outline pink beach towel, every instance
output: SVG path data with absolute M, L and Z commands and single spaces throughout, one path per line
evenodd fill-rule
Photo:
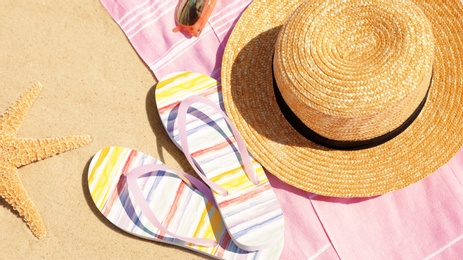
M 463 259 L 463 149 L 460 149 L 456 156 L 430 176 L 425 179 L 406 188 L 374 198 L 350 199 L 331 198 L 314 195 L 310 196 L 313 205 L 324 227 L 341 259 Z
M 281 259 L 456 259 L 463 256 L 463 190 L 461 184 L 463 180 L 463 148 L 451 161 L 429 177 L 404 189 L 377 197 L 365 199 L 341 199 L 318 196 L 297 189 L 282 182 L 272 175 L 268 174 L 269 179 L 281 204 L 285 218 L 285 245 Z M 144 0 L 102 0 L 102 3 L 121 28 L 142 59 L 159 79 L 174 71 L 190 71 L 203 73 L 220 80 L 220 69 L 224 47 L 234 25 L 251 0 L 240 1 L 224 0 L 217 1 L 217 5 L 200 37 L 191 39 L 180 33 L 173 33 L 176 1 Z
M 172 29 L 176 26 L 173 14 L 178 1 L 140 0 L 101 0 L 102 3 L 123 31 L 139 55 L 148 67 L 153 71 L 157 78 L 161 78 L 174 71 L 192 71 L 202 73 L 216 78 L 220 76 L 221 57 L 227 40 L 235 23 L 243 11 L 251 1 L 247 0 L 241 1 L 219 0 L 200 36 L 194 37 L 187 36 L 182 33 L 173 33 Z

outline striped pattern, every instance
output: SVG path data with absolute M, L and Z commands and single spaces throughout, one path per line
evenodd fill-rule
M 319 196 L 310 203 L 310 199 L 301 191 L 282 182 L 274 176 L 270 177 L 278 198 L 285 203 L 282 206 L 286 215 L 286 246 L 281 257 L 285 259 L 361 259 L 371 255 L 370 259 L 392 259 L 395 251 L 399 258 L 444 259 L 458 259 L 462 254 L 463 247 L 460 230 L 455 231 L 455 223 L 463 223 L 458 212 L 461 208 L 460 197 L 461 189 L 457 189 L 458 183 L 463 183 L 462 171 L 463 157 L 460 149 L 460 157 L 452 165 L 455 169 L 455 175 L 447 168 L 440 171 L 400 192 L 371 199 L 371 205 L 364 205 L 353 200 L 353 205 L 341 203 L 336 199 L 329 200 Z M 169 32 L 173 25 L 173 13 L 167 8 L 178 2 L 155 0 L 101 0 L 107 10 L 118 24 L 124 24 L 123 31 L 132 28 L 128 24 L 137 25 L 140 30 L 136 37 L 128 38 L 140 56 L 159 79 L 174 71 L 196 71 L 219 78 L 225 38 L 216 38 L 211 34 L 201 35 L 201 40 L 196 38 L 188 39 L 179 34 Z M 221 10 L 220 17 L 224 17 L 224 28 L 229 31 L 231 27 L 225 28 L 238 20 L 240 14 L 236 8 L 237 4 L 248 4 L 252 0 L 219 0 L 214 12 Z M 418 201 L 428 205 L 420 210 L 417 218 L 408 208 L 406 201 L 414 204 Z M 391 221 L 383 221 L 384 212 L 399 217 Z M 353 215 L 348 210 L 355 205 L 363 205 L 353 211 L 358 214 Z M 408 241 L 407 246 L 396 246 L 395 241 Z M 445 237 L 447 242 L 442 243 L 435 239 L 436 235 Z M 391 232 L 391 227 L 395 227 L 397 231 L 403 227 L 409 227 L 405 231 Z M 389 205 L 399 205 L 400 209 L 390 209 Z M 398 203 L 390 197 L 394 194 L 395 198 L 401 198 Z M 319 221 L 323 222 L 324 227 L 333 227 L 325 231 Z M 429 233 L 429 227 L 433 227 L 436 233 Z M 157 22 L 147 17 L 158 17 Z M 442 218 L 442 213 L 453 218 Z M 413 224 L 407 223 L 408 219 L 413 219 Z M 456 187 L 448 189 L 452 182 Z M 213 22 L 214 31 L 218 23 Z M 428 225 L 436 222 L 440 225 Z M 324 211 L 320 205 L 326 206 Z M 187 48 L 184 53 L 181 48 Z M 330 239 L 335 241 L 333 246 Z M 131 29 L 127 34 L 135 31 Z M 429 187 L 436 187 L 430 191 Z M 353 227 L 364 228 L 360 230 Z M 448 219 L 453 219 L 449 224 Z
M 159 79 L 173 71 L 196 69 L 196 71 L 216 77 L 220 77 L 221 54 L 215 58 L 215 53 L 222 53 L 227 39 L 237 19 L 252 0 L 222 0 L 218 1 L 200 37 L 186 37 L 181 33 L 173 33 L 172 30 L 175 26 L 174 11 L 178 1 L 140 0 L 128 0 L 124 1 L 108 0 L 101 0 L 102 3 L 126 35 L 139 55 Z M 205 53 L 214 54 L 213 62 Z M 188 63 L 184 62 L 185 56 L 188 56 Z
M 228 190 L 229 195 L 223 196 L 214 192 L 215 198 L 222 216 L 231 236 L 240 247 L 250 250 L 267 246 L 273 243 L 282 243 L 284 227 L 283 215 L 278 202 L 263 169 L 257 162 L 253 160 L 253 165 L 257 173 L 259 181 L 257 186 L 252 183 L 245 174 L 233 136 L 226 122 L 220 113 L 201 103 L 191 105 L 186 118 L 188 142 L 192 158 L 207 178 Z M 184 72 L 171 74 L 160 80 L 156 89 L 156 101 L 161 119 L 169 135 L 180 149 L 180 144 L 176 122 L 178 106 L 182 100 L 189 96 L 194 95 L 205 97 L 222 107 L 220 87 L 216 80 L 199 73 Z
M 88 175 L 88 185 L 94 203 L 104 216 L 116 226 L 129 233 L 143 238 L 177 245 L 218 258 L 231 259 L 254 259 L 258 257 L 265 259 L 277 259 L 282 247 L 272 247 L 265 250 L 248 252 L 237 247 L 229 237 L 217 208 L 202 195 L 199 191 L 183 182 L 179 177 L 171 173 L 158 171 L 146 174 L 138 179 L 138 184 L 155 215 L 168 230 L 178 235 L 197 238 L 206 238 L 218 241 L 218 245 L 213 247 L 204 247 L 190 244 L 174 238 L 166 236 L 151 224 L 134 201 L 132 195 L 128 192 L 125 178 L 120 178 L 122 174 L 142 165 L 163 163 L 150 156 L 131 149 L 119 147 L 108 147 L 97 152 L 90 163 Z

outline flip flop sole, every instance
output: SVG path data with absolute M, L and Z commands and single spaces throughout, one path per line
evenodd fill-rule
M 283 215 L 276 197 L 261 165 L 252 159 L 253 166 L 259 179 L 259 184 L 255 185 L 251 182 L 244 171 L 234 137 L 226 121 L 220 113 L 204 104 L 192 104 L 186 116 L 186 128 L 188 144 L 191 156 L 207 178 L 227 190 L 229 195 L 223 196 L 214 191 L 214 196 L 225 224 L 232 238 L 238 246 L 247 250 L 254 250 L 261 249 L 276 243 L 283 243 L 284 222 Z M 206 97 L 223 110 L 220 84 L 215 80 L 205 75 L 189 72 L 179 72 L 168 75 L 158 82 L 155 93 L 157 108 L 162 122 L 168 134 L 177 146 L 182 149 L 177 124 L 178 108 L 181 102 L 191 96 Z
M 105 217 L 114 225 L 126 232 L 142 238 L 171 244 L 189 249 L 215 258 L 232 259 L 253 259 L 257 257 L 272 258 L 279 253 L 277 248 L 267 250 L 248 252 L 237 247 L 230 238 L 225 228 L 219 212 L 213 203 L 207 200 L 199 190 L 185 182 L 175 174 L 164 171 L 150 172 L 137 179 L 137 183 L 150 207 L 164 227 L 177 235 L 194 238 L 207 238 L 218 242 L 217 246 L 201 246 L 185 242 L 167 235 L 160 230 L 150 222 L 135 201 L 127 186 L 125 178 L 121 178 L 123 174 L 143 165 L 156 164 L 163 165 L 160 161 L 150 156 L 135 150 L 121 147 L 108 147 L 97 152 L 91 161 L 88 173 L 88 185 L 91 196 L 96 206 Z

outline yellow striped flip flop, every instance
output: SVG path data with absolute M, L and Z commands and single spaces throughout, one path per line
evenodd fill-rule
M 277 259 L 281 252 L 281 248 L 273 247 L 263 250 L 249 252 L 239 248 L 234 244 L 227 232 L 218 210 L 213 201 L 211 191 L 202 182 L 187 174 L 177 170 L 169 168 L 154 158 L 138 151 L 121 147 L 108 147 L 97 152 L 91 161 L 88 173 L 88 184 L 91 196 L 96 206 L 105 217 L 116 226 L 128 233 L 146 239 L 177 245 L 215 258 L 226 259 Z
M 177 72 L 160 79 L 156 87 L 155 96 L 158 111 L 162 122 L 168 134 L 177 146 L 182 150 L 192 166 L 205 183 L 211 188 L 225 225 L 236 245 L 245 250 L 256 250 L 283 243 L 284 223 L 283 214 L 276 197 L 261 165 L 250 157 L 238 132 L 225 115 L 222 104 L 221 87 L 217 81 L 205 75 L 191 72 Z

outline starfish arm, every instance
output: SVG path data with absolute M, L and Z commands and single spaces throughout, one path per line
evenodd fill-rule
M 41 216 L 40 215 L 31 199 L 29 197 L 21 182 L 16 168 L 12 167 L 8 167 L 0 166 L 0 196 L 4 198 L 7 203 L 11 205 L 14 210 L 16 210 L 30 228 L 34 235 L 40 238 L 44 237 L 46 234 L 46 228 Z
M 22 94 L 20 96 L 7 110 L 0 119 L 0 131 L 8 135 L 12 135 L 16 134 L 32 104 L 35 100 L 40 92 L 42 88 L 40 84 L 36 84 L 30 88 Z
M 91 142 L 92 138 L 88 135 L 81 135 L 77 136 L 72 136 L 56 138 L 34 139 L 25 139 L 27 138 L 16 139 L 10 152 L 14 153 L 8 158 L 11 158 L 9 162 L 17 167 L 23 166 L 31 163 L 37 161 L 42 160 L 61 153 L 74 149 L 78 148 L 87 144 Z

